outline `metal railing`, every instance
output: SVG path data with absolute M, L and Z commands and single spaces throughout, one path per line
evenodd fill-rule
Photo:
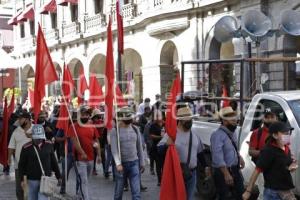
M 59 38 L 59 34 L 58 29 L 53 29 L 45 31 L 45 39 L 48 40 L 58 40 Z
M 69 24 L 67 24 L 62 26 L 62 37 L 69 37 L 76 36 L 79 32 L 80 34 L 80 23 L 78 22 L 73 22 Z
M 122 20 L 131 19 L 137 16 L 137 5 L 134 3 L 128 3 L 130 4 L 125 4 L 122 9 L 123 18 L 124 19 Z M 116 21 L 116 6 L 112 6 L 111 9 L 111 13 L 113 21 Z
M 32 35 L 29 36 L 24 38 L 21 38 L 18 43 L 19 44 L 19 48 L 22 49 L 23 52 L 29 51 L 33 49 L 36 45 L 36 37 Z
M 105 15 L 100 13 L 90 17 L 86 17 L 84 21 L 85 21 L 85 32 L 93 32 L 99 30 L 99 28 L 103 27 L 104 25 L 105 27 Z

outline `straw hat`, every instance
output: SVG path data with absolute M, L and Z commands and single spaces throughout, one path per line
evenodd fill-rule
M 219 113 L 220 120 L 221 119 L 225 119 L 225 118 L 230 116 L 234 117 L 237 116 L 236 110 L 235 112 L 232 108 L 233 107 L 225 107 L 221 109 Z
M 176 115 L 176 119 L 179 120 L 189 120 L 193 119 L 196 115 L 193 115 L 193 114 L 190 108 L 188 107 L 181 107 L 183 108 L 179 108 Z
M 94 109 L 92 113 L 91 118 L 93 118 L 98 115 L 102 115 L 105 114 L 98 109 Z

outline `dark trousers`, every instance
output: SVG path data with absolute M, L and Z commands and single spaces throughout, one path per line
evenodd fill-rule
M 156 172 L 158 180 L 158 183 L 161 183 L 162 169 L 162 160 L 161 156 L 157 151 L 156 149 L 156 151 L 152 151 L 152 155 L 154 159 L 155 163 Z
M 21 180 L 20 178 L 18 169 L 15 169 L 15 175 L 16 191 L 16 195 L 18 200 L 23 200 L 24 198 L 24 192 L 21 186 Z
M 62 178 L 61 191 L 65 191 L 66 187 L 66 182 L 67 182 L 65 174 L 66 173 L 65 170 L 65 159 L 66 158 L 62 157 L 62 163 L 61 161 L 62 167 Z M 67 158 L 67 178 L 68 180 L 69 173 L 72 168 L 74 164 L 74 161 L 72 153 L 68 153 Z
M 217 190 L 218 198 L 220 200 L 231 200 L 233 199 L 238 200 L 242 200 L 242 195 L 244 191 L 244 187 L 243 178 L 239 168 L 237 166 L 235 167 L 228 168 L 234 181 L 234 185 L 232 186 L 228 186 L 225 182 L 224 176 L 222 172 L 219 168 L 214 168 L 214 177 L 215 185 Z

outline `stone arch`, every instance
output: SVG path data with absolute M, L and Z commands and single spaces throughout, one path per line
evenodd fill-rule
M 74 81 L 75 86 L 74 90 L 75 90 L 77 90 L 79 82 L 79 78 L 80 70 L 82 67 L 85 72 L 83 63 L 80 59 L 76 58 L 72 58 L 74 59 L 70 59 L 69 63 L 68 61 L 68 66 L 70 70 L 72 77 Z M 88 82 L 88 78 L 86 76 L 86 78 Z M 76 94 L 75 91 L 72 93 L 75 94 Z
M 29 63 L 22 68 L 21 79 L 21 88 L 23 92 L 22 95 L 22 99 L 25 100 L 27 99 L 28 95 L 28 89 L 34 90 L 34 84 L 35 74 L 34 69 Z
M 122 57 L 122 67 L 123 75 L 122 79 L 125 81 L 122 87 L 125 94 L 128 94 L 133 97 L 135 101 L 140 102 L 142 101 L 143 93 L 143 81 L 142 77 L 141 68 L 143 66 L 141 54 L 140 56 L 139 52 L 134 49 L 130 48 L 124 50 L 124 54 Z
M 232 95 L 236 92 L 234 86 L 236 81 L 234 79 L 234 63 L 230 64 L 211 64 L 206 71 L 207 74 L 208 72 L 208 87 L 209 85 L 208 92 L 213 93 L 217 96 L 221 96 L 222 94 L 222 89 L 224 85 L 228 92 L 228 95 Z M 234 58 L 235 53 L 234 50 L 234 45 L 232 41 L 229 41 L 225 43 L 221 43 L 217 41 L 215 37 L 213 37 L 210 43 L 209 48 L 209 59 L 212 60 L 227 59 Z
M 52 96 L 56 98 L 60 95 L 61 95 L 61 86 L 60 82 L 62 81 L 62 72 L 63 72 L 62 68 L 63 66 L 61 67 L 59 63 L 55 62 L 53 62 L 57 75 L 59 80 L 51 83 L 48 86 L 48 96 Z
M 104 85 L 104 78 L 106 63 L 106 56 L 102 54 L 97 54 L 93 56 L 89 64 L 89 73 L 95 73 L 99 82 L 103 87 Z
M 163 100 L 165 100 L 167 94 L 170 90 L 172 82 L 175 76 L 175 69 L 178 68 L 178 51 L 176 46 L 174 42 L 169 40 L 170 41 L 166 41 L 162 47 L 160 54 L 160 66 L 161 86 L 161 96 Z

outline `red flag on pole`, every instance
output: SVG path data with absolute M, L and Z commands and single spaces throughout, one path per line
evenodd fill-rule
M 118 38 L 118 49 L 119 53 L 123 54 L 124 50 L 124 37 L 123 28 L 123 24 L 122 7 L 123 9 L 124 1 L 122 0 L 117 0 L 116 5 L 116 12 L 117 22 Z
M 160 193 L 160 199 L 165 200 L 181 200 L 186 199 L 186 194 L 185 185 L 182 174 L 179 157 L 174 144 L 170 145 L 167 151 L 165 160 L 164 165 L 161 188 Z M 174 142 L 176 138 L 177 123 L 176 125 L 176 97 L 180 94 L 181 90 L 180 77 L 179 73 L 177 73 L 176 78 L 173 83 L 171 90 L 171 94 L 168 97 L 168 101 L 166 117 L 166 131 L 170 138 L 171 137 Z
M 8 107 L 8 116 L 10 119 L 11 114 L 14 112 L 15 106 L 15 93 L 13 88 L 13 94 L 10 101 L 10 105 Z
M 111 27 L 111 18 L 109 18 L 109 21 L 107 29 L 107 43 L 106 64 L 105 75 L 107 80 L 106 83 L 106 93 L 105 98 L 106 110 L 105 115 L 106 113 L 106 124 L 105 124 L 108 130 L 112 130 L 113 111 L 114 91 L 114 67 L 113 48 L 113 41 Z
M 71 95 L 74 88 L 74 82 L 70 71 L 68 67 L 64 64 L 63 80 L 62 85 L 62 90 L 66 100 L 66 102 L 70 102 L 71 98 Z
M 2 132 L 0 138 L 0 164 L 2 164 L 5 168 L 8 164 L 8 122 L 9 118 L 8 113 L 9 115 L 8 111 L 7 98 L 5 95 L 4 105 L 3 118 L 3 123 Z
M 41 109 L 42 98 L 43 99 L 45 95 L 45 85 L 46 85 L 54 81 L 58 80 L 58 77 L 54 66 L 51 57 L 41 28 L 39 24 L 37 38 L 36 59 L 36 71 L 35 76 L 34 97 L 34 110 L 35 122 L 37 119 L 37 117 Z
M 93 72 L 90 76 L 90 85 L 89 90 L 90 88 L 90 94 L 89 105 L 92 107 L 97 107 L 102 102 L 104 102 L 103 92 L 100 84 L 97 79 L 95 74 Z
M 63 99 L 61 104 L 60 107 L 59 117 L 56 125 L 56 128 L 64 130 L 65 135 L 66 134 L 68 133 L 69 123 L 69 118 L 68 107 L 67 109 L 68 103 L 64 100 L 66 99 Z
M 228 97 L 228 93 L 227 89 L 225 85 L 223 85 L 222 88 L 222 97 Z M 230 104 L 229 100 L 222 100 L 221 105 L 222 108 L 227 107 L 231 106 L 230 105 Z
M 123 96 L 123 95 L 120 89 L 118 84 L 117 83 L 115 88 L 116 92 L 115 94 L 116 94 L 117 105 L 118 107 L 122 107 L 127 106 L 127 103 Z
M 78 101 L 78 105 L 82 104 L 84 99 L 84 94 L 85 90 L 89 89 L 88 88 L 87 82 L 85 77 L 84 72 L 83 66 L 81 66 L 79 70 L 79 86 L 77 92 Z

